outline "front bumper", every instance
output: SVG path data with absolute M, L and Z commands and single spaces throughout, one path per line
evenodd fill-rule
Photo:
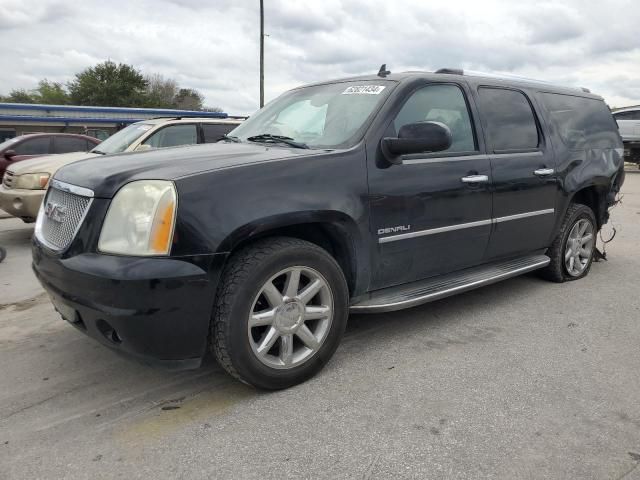
M 104 345 L 152 364 L 161 364 L 170 368 L 197 368 L 206 352 L 210 318 L 218 279 L 226 255 L 218 254 L 179 258 L 140 258 L 86 253 L 64 259 L 49 250 L 34 238 L 32 246 L 34 273 L 50 296 L 58 313 L 77 328 Z
M 29 220 L 35 220 L 46 192 L 45 190 L 10 189 L 0 184 L 0 208 L 13 216 Z

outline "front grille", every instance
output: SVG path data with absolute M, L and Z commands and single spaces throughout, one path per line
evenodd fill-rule
M 6 188 L 13 188 L 14 178 L 14 174 L 11 172 L 7 170 L 4 174 L 3 179 L 3 183 Z
M 55 249 L 62 250 L 69 246 L 89 207 L 92 199 L 89 197 L 79 195 L 54 188 L 50 188 L 47 193 L 43 206 L 44 210 L 40 216 L 38 232 L 44 242 Z

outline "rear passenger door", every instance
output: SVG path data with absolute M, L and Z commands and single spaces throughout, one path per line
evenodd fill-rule
M 555 220 L 555 208 L 558 191 L 555 160 L 552 147 L 545 137 L 540 120 L 529 97 L 521 90 L 492 86 L 481 86 L 477 89 L 478 103 L 490 159 L 494 191 L 493 198 L 493 226 L 485 260 L 492 260 L 526 253 L 547 248 L 550 243 Z

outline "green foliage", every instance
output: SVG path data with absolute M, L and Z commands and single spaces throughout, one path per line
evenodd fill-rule
M 8 96 L 0 97 L 0 102 L 52 104 L 63 105 L 68 104 L 92 106 L 167 108 L 190 110 L 221 111 L 219 107 L 203 107 L 204 96 L 193 88 L 180 88 L 174 79 L 166 78 L 159 74 L 153 74 L 145 76 L 131 65 L 120 64 L 107 60 L 76 74 L 74 79 L 65 87 L 62 83 L 54 82 L 44 79 L 40 81 L 37 88 L 32 90 L 18 89 L 12 90 Z
M 176 95 L 174 99 L 174 108 L 188 110 L 202 110 L 203 108 L 204 96 L 196 90 L 187 88 L 181 88 Z
M 33 97 L 32 92 L 22 89 L 13 89 L 8 96 L 2 98 L 2 102 L 19 103 L 28 103 L 30 104 L 37 103 Z
M 173 108 L 174 104 L 174 100 L 179 90 L 177 82 L 172 79 L 167 79 L 159 74 L 154 74 L 146 77 L 147 84 L 146 93 L 146 105 L 152 108 Z
M 143 75 L 133 67 L 125 64 L 117 64 L 109 60 L 89 68 L 80 73 L 76 74 L 75 78 L 68 86 L 71 99 L 73 104 L 82 105 L 126 107 L 144 106 L 145 94 L 147 82 Z
M 63 85 L 57 82 L 51 82 L 46 79 L 39 81 L 39 85 L 35 92 L 36 103 L 55 105 L 64 105 L 70 103 L 70 98 Z

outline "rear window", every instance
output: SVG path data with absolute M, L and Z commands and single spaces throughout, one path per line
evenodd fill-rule
M 616 120 L 640 120 L 640 110 L 635 110 L 631 111 L 627 111 L 623 112 L 615 113 L 614 116 Z
M 541 95 L 544 105 L 550 116 L 552 121 L 562 140 L 568 148 L 572 150 L 617 148 L 619 143 L 617 126 L 609 109 L 602 100 L 561 94 L 543 93 Z
M 499 88 L 481 87 L 479 91 L 479 96 L 481 111 L 486 123 L 487 136 L 494 152 L 519 150 L 520 151 L 536 149 L 539 144 L 538 130 L 534 114 L 527 98 L 524 94 L 518 91 Z

